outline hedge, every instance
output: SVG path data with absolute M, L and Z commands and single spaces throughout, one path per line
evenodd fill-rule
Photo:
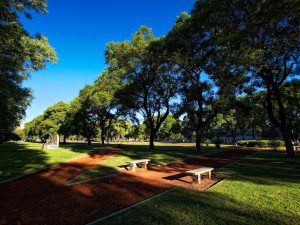
M 238 144 L 236 145 L 243 147 L 273 147 L 272 141 L 273 142 L 275 141 L 271 140 L 241 140 L 235 143 Z M 276 142 L 278 142 L 280 147 L 284 147 L 285 145 L 284 141 L 280 140 L 276 140 Z

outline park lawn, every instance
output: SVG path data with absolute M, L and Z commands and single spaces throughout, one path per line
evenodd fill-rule
M 29 172 L 48 166 L 54 164 L 64 162 L 73 158 L 82 156 L 87 155 L 87 153 L 99 152 L 102 148 L 98 145 L 88 146 L 85 144 L 72 144 L 60 145 L 60 148 L 56 150 L 42 150 L 42 144 L 38 143 L 22 142 L 8 142 L 0 145 L 0 182 L 23 174 Z
M 151 159 L 150 164 L 153 165 L 159 165 L 179 160 L 182 160 L 200 155 L 196 152 L 195 143 L 168 143 L 156 142 L 155 144 L 156 148 L 153 150 L 149 149 L 149 143 L 143 142 L 132 142 L 127 144 L 133 147 L 128 150 L 122 151 L 113 155 L 109 158 L 103 161 L 91 169 L 78 176 L 72 180 L 71 184 L 88 181 L 93 179 L 111 175 L 118 174 L 117 170 L 118 168 L 126 166 L 128 161 L 135 159 L 147 158 Z M 204 154 L 214 153 L 222 150 L 210 146 L 208 147 L 203 147 Z
M 201 192 L 180 188 L 171 191 L 161 196 L 134 207 L 118 215 L 101 222 L 101 224 L 109 225 L 122 224 L 149 224 L 153 225 L 164 224 L 164 225 L 212 224 L 299 224 L 300 218 L 300 166 L 299 153 L 297 158 L 291 159 L 285 158 L 285 153 L 281 151 L 262 151 L 240 162 L 217 171 L 217 175 L 227 179 L 205 192 Z

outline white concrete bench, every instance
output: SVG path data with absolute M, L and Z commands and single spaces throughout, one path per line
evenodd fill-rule
M 136 160 L 133 160 L 127 163 L 129 163 L 129 170 L 133 172 L 137 171 L 136 170 L 137 164 L 141 164 L 142 166 L 142 168 L 147 169 L 148 162 L 151 160 L 148 159 L 140 159 Z
M 211 171 L 215 169 L 214 168 L 208 167 L 202 167 L 200 168 L 184 172 L 190 175 L 194 183 L 195 183 L 199 184 L 201 181 L 201 175 L 205 173 L 208 173 L 209 179 L 211 179 Z
M 292 146 L 294 147 L 294 151 L 300 150 L 300 146 Z

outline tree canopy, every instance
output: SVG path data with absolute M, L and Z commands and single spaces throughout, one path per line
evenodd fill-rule
M 33 0 L 2 0 L 0 3 L 0 109 L 0 142 L 6 139 L 7 135 L 20 124 L 20 121 L 25 114 L 26 107 L 29 105 L 32 97 L 31 90 L 22 85 L 24 80 L 28 78 L 31 72 L 46 68 L 45 67 L 47 62 L 56 62 L 57 60 L 54 49 L 50 46 L 46 37 L 40 34 L 31 35 L 25 30 L 20 21 L 19 15 L 23 13 L 29 20 L 31 17 L 30 11 L 33 10 L 39 12 L 46 13 L 46 0 L 37 1 Z

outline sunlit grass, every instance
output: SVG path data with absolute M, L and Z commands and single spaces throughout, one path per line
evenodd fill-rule
M 160 165 L 162 164 L 194 157 L 199 155 L 196 150 L 194 143 L 165 143 L 157 142 L 154 150 L 149 149 L 149 143 L 143 142 L 132 142 L 128 144 L 133 146 L 129 149 L 113 155 L 96 166 L 80 175 L 75 178 L 72 183 L 78 182 L 82 182 L 99 177 L 116 174 L 117 169 L 127 165 L 130 160 L 137 159 L 146 158 L 151 160 L 149 165 Z M 202 147 L 205 154 L 217 152 L 222 150 L 210 146 L 208 147 Z
M 55 150 L 42 150 L 42 144 L 38 143 L 20 142 L 9 142 L 0 145 L 0 181 L 6 180 L 13 177 L 45 167 L 54 164 L 64 162 L 73 158 L 83 156 L 90 152 L 102 150 L 99 146 L 88 146 L 85 144 L 77 144 L 61 145 L 59 149 Z
M 263 151 L 238 163 L 218 171 L 217 175 L 221 177 L 227 177 L 224 181 L 206 192 L 201 192 L 180 188 L 172 191 L 164 195 L 111 218 L 101 223 L 106 225 L 127 224 L 137 224 L 135 225 L 147 224 L 181 225 L 208 224 L 299 224 L 300 218 L 300 162 L 299 158 L 292 159 L 286 158 L 283 152 L 277 151 Z

